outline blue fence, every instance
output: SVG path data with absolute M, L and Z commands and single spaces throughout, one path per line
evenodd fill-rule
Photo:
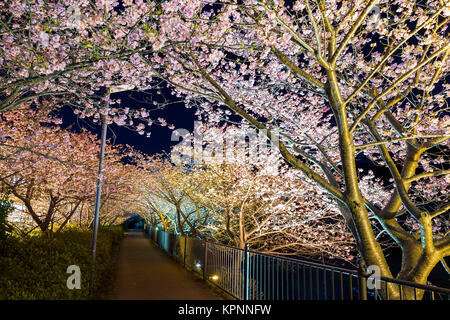
M 147 236 L 165 251 L 186 268 L 201 275 L 205 279 L 223 290 L 236 299 L 245 300 L 389 300 L 413 300 L 417 299 L 426 300 L 450 300 L 450 289 L 421 285 L 410 282 L 381 277 L 377 280 L 372 279 L 371 275 L 352 270 L 266 254 L 249 250 L 248 246 L 244 249 L 237 248 L 210 242 L 202 239 L 180 236 L 151 227 L 146 230 Z

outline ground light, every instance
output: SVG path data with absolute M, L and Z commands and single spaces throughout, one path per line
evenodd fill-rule
M 212 277 L 211 275 L 211 280 L 215 281 L 219 280 L 219 276 L 217 275 L 213 275 Z

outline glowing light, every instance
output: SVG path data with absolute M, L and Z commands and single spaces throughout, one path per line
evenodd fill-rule
M 219 277 L 218 275 L 215 275 L 211 276 L 211 279 L 214 281 L 216 281 L 220 278 Z
M 202 265 L 200 263 L 196 263 L 195 265 L 197 268 L 201 268 Z
M 124 91 L 128 91 L 134 89 L 135 86 L 134 85 L 122 84 L 118 84 L 120 85 L 112 86 L 110 89 L 110 93 L 115 93 Z

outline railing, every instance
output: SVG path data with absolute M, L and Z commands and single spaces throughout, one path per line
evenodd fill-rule
M 186 268 L 201 275 L 203 279 L 212 283 L 236 299 L 245 300 L 374 300 L 389 299 L 412 300 L 418 299 L 427 300 L 450 300 L 450 290 L 442 288 L 382 277 L 375 279 L 369 274 L 363 274 L 352 270 L 266 254 L 249 250 L 247 245 L 245 249 L 240 249 L 195 238 L 180 236 L 150 227 L 146 232 L 148 237 Z

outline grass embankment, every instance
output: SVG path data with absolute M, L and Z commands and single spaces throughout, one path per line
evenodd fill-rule
M 52 300 L 57 299 L 89 299 L 89 286 L 92 274 L 91 270 L 92 264 L 91 247 L 92 231 L 80 229 L 68 229 L 57 234 L 47 235 L 42 234 L 21 238 L 10 237 L 0 242 L 0 299 Z M 112 285 L 116 257 L 118 250 L 119 244 L 123 236 L 123 231 L 121 227 L 113 227 L 109 228 L 99 228 L 96 255 L 96 267 L 94 279 L 94 299 L 106 299 Z M 67 279 L 72 275 L 66 271 L 69 265 L 79 266 L 81 273 L 81 289 L 67 289 Z

